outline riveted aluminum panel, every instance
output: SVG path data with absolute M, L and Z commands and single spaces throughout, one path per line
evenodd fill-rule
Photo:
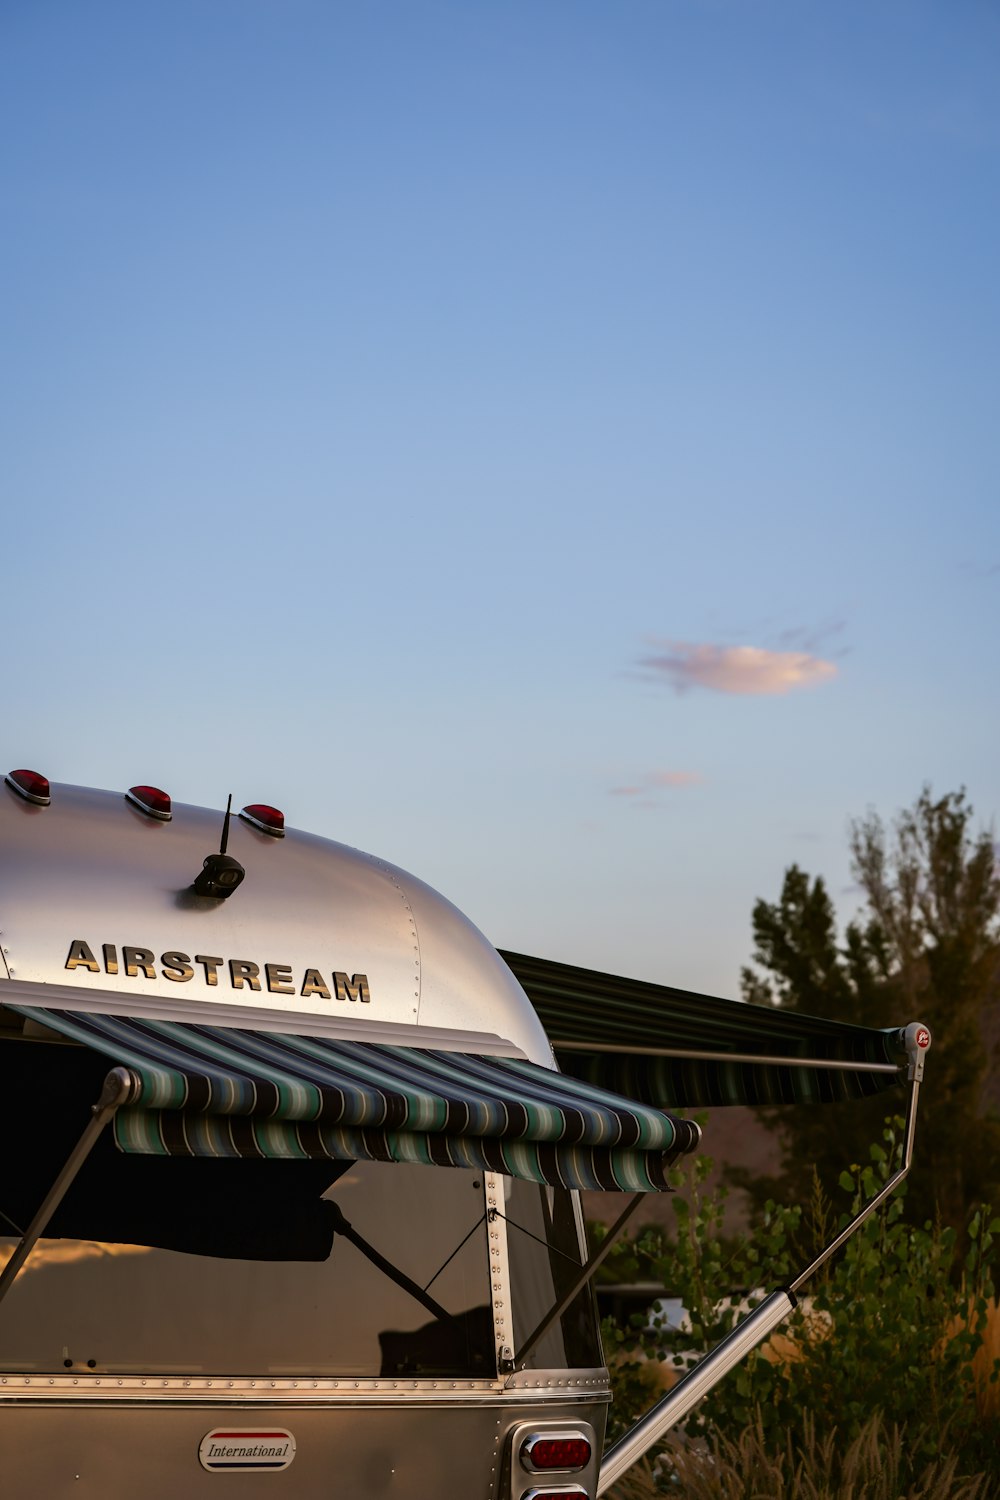
M 466 1500 L 498 1500 L 511 1431 L 526 1421 L 586 1421 L 602 1433 L 605 1409 L 600 1403 L 555 1401 L 513 1405 L 488 1400 L 447 1406 L 388 1404 L 303 1409 L 268 1405 L 265 1411 L 201 1406 L 13 1405 L 3 1411 L 3 1495 L 9 1500 L 107 1500 L 108 1496 L 142 1495 L 143 1500 L 216 1500 L 228 1496 L 305 1500 L 443 1500 L 454 1495 Z M 285 1431 L 294 1437 L 295 1461 L 276 1472 L 207 1472 L 199 1462 L 199 1449 L 207 1433 L 217 1429 Z

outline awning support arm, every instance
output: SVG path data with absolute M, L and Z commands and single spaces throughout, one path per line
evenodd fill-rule
M 908 1173 L 912 1164 L 913 1146 L 920 1079 L 915 1077 L 911 1080 L 911 1088 L 908 1100 L 904 1133 L 903 1159 L 900 1168 L 886 1182 L 874 1198 L 869 1201 L 828 1246 L 823 1249 L 797 1278 L 790 1283 L 789 1289 L 793 1295 L 820 1269 L 882 1204 L 891 1194 Z
M 742 1321 L 604 1455 L 596 1491 L 598 1498 L 620 1480 L 623 1474 L 659 1441 L 669 1429 L 684 1419 L 709 1390 L 761 1342 L 795 1309 L 799 1289 L 843 1245 L 899 1185 L 911 1168 L 919 1088 L 923 1076 L 925 1052 L 931 1042 L 928 1028 L 914 1022 L 904 1033 L 909 1061 L 908 1074 L 911 1084 L 904 1131 L 903 1158 L 900 1167 L 874 1197 L 788 1287 L 776 1289 L 749 1316 Z
M 128 1069 L 119 1066 L 107 1074 L 100 1098 L 92 1108 L 90 1120 L 34 1216 L 10 1259 L 0 1275 L 0 1302 L 6 1294 L 84 1163 L 97 1140 L 118 1109 L 132 1094 L 136 1080 Z
M 547 1312 L 516 1353 L 512 1362 L 513 1367 L 523 1366 L 525 1357 L 553 1323 L 562 1315 L 588 1283 L 613 1248 L 627 1222 L 647 1195 L 641 1192 L 633 1195 L 619 1217 L 608 1230 L 599 1247 L 580 1268 L 578 1273 L 570 1287 Z M 490 1217 L 495 1217 L 498 1212 L 490 1209 Z

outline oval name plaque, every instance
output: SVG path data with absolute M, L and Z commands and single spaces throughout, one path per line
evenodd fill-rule
M 211 1472 L 230 1471 L 275 1471 L 287 1468 L 294 1460 L 296 1449 L 294 1436 L 286 1430 L 270 1429 L 226 1429 L 213 1429 L 202 1438 L 199 1448 L 199 1460 L 203 1468 Z

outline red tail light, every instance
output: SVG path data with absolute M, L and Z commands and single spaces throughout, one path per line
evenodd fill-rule
M 26 800 L 37 805 L 46 806 L 51 802 L 49 781 L 39 773 L 25 768 L 9 771 L 5 777 L 5 783 Z
M 146 785 L 139 785 L 130 788 L 126 795 L 126 800 L 150 817 L 163 821 L 168 821 L 172 818 L 171 799 L 167 794 L 158 788 Z
M 519 1500 L 589 1500 L 588 1492 L 579 1486 L 574 1485 L 570 1487 L 557 1490 L 533 1488 L 523 1493 Z
M 532 1471 L 573 1470 L 581 1469 L 589 1462 L 592 1450 L 590 1442 L 584 1437 L 572 1433 L 568 1434 L 530 1436 L 522 1445 L 520 1455 L 522 1466 Z
M 281 811 L 269 805 L 263 804 L 252 804 L 243 808 L 240 814 L 241 819 L 260 831 L 276 837 L 284 837 L 284 816 Z

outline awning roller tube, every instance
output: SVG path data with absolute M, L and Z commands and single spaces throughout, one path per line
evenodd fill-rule
M 508 952 L 501 953 L 541 1018 L 563 1071 L 590 1083 L 664 1109 L 850 1101 L 867 1097 L 905 1081 L 904 1039 L 898 1028 L 878 1029 L 809 1016 L 790 1008 L 752 1005 Z

